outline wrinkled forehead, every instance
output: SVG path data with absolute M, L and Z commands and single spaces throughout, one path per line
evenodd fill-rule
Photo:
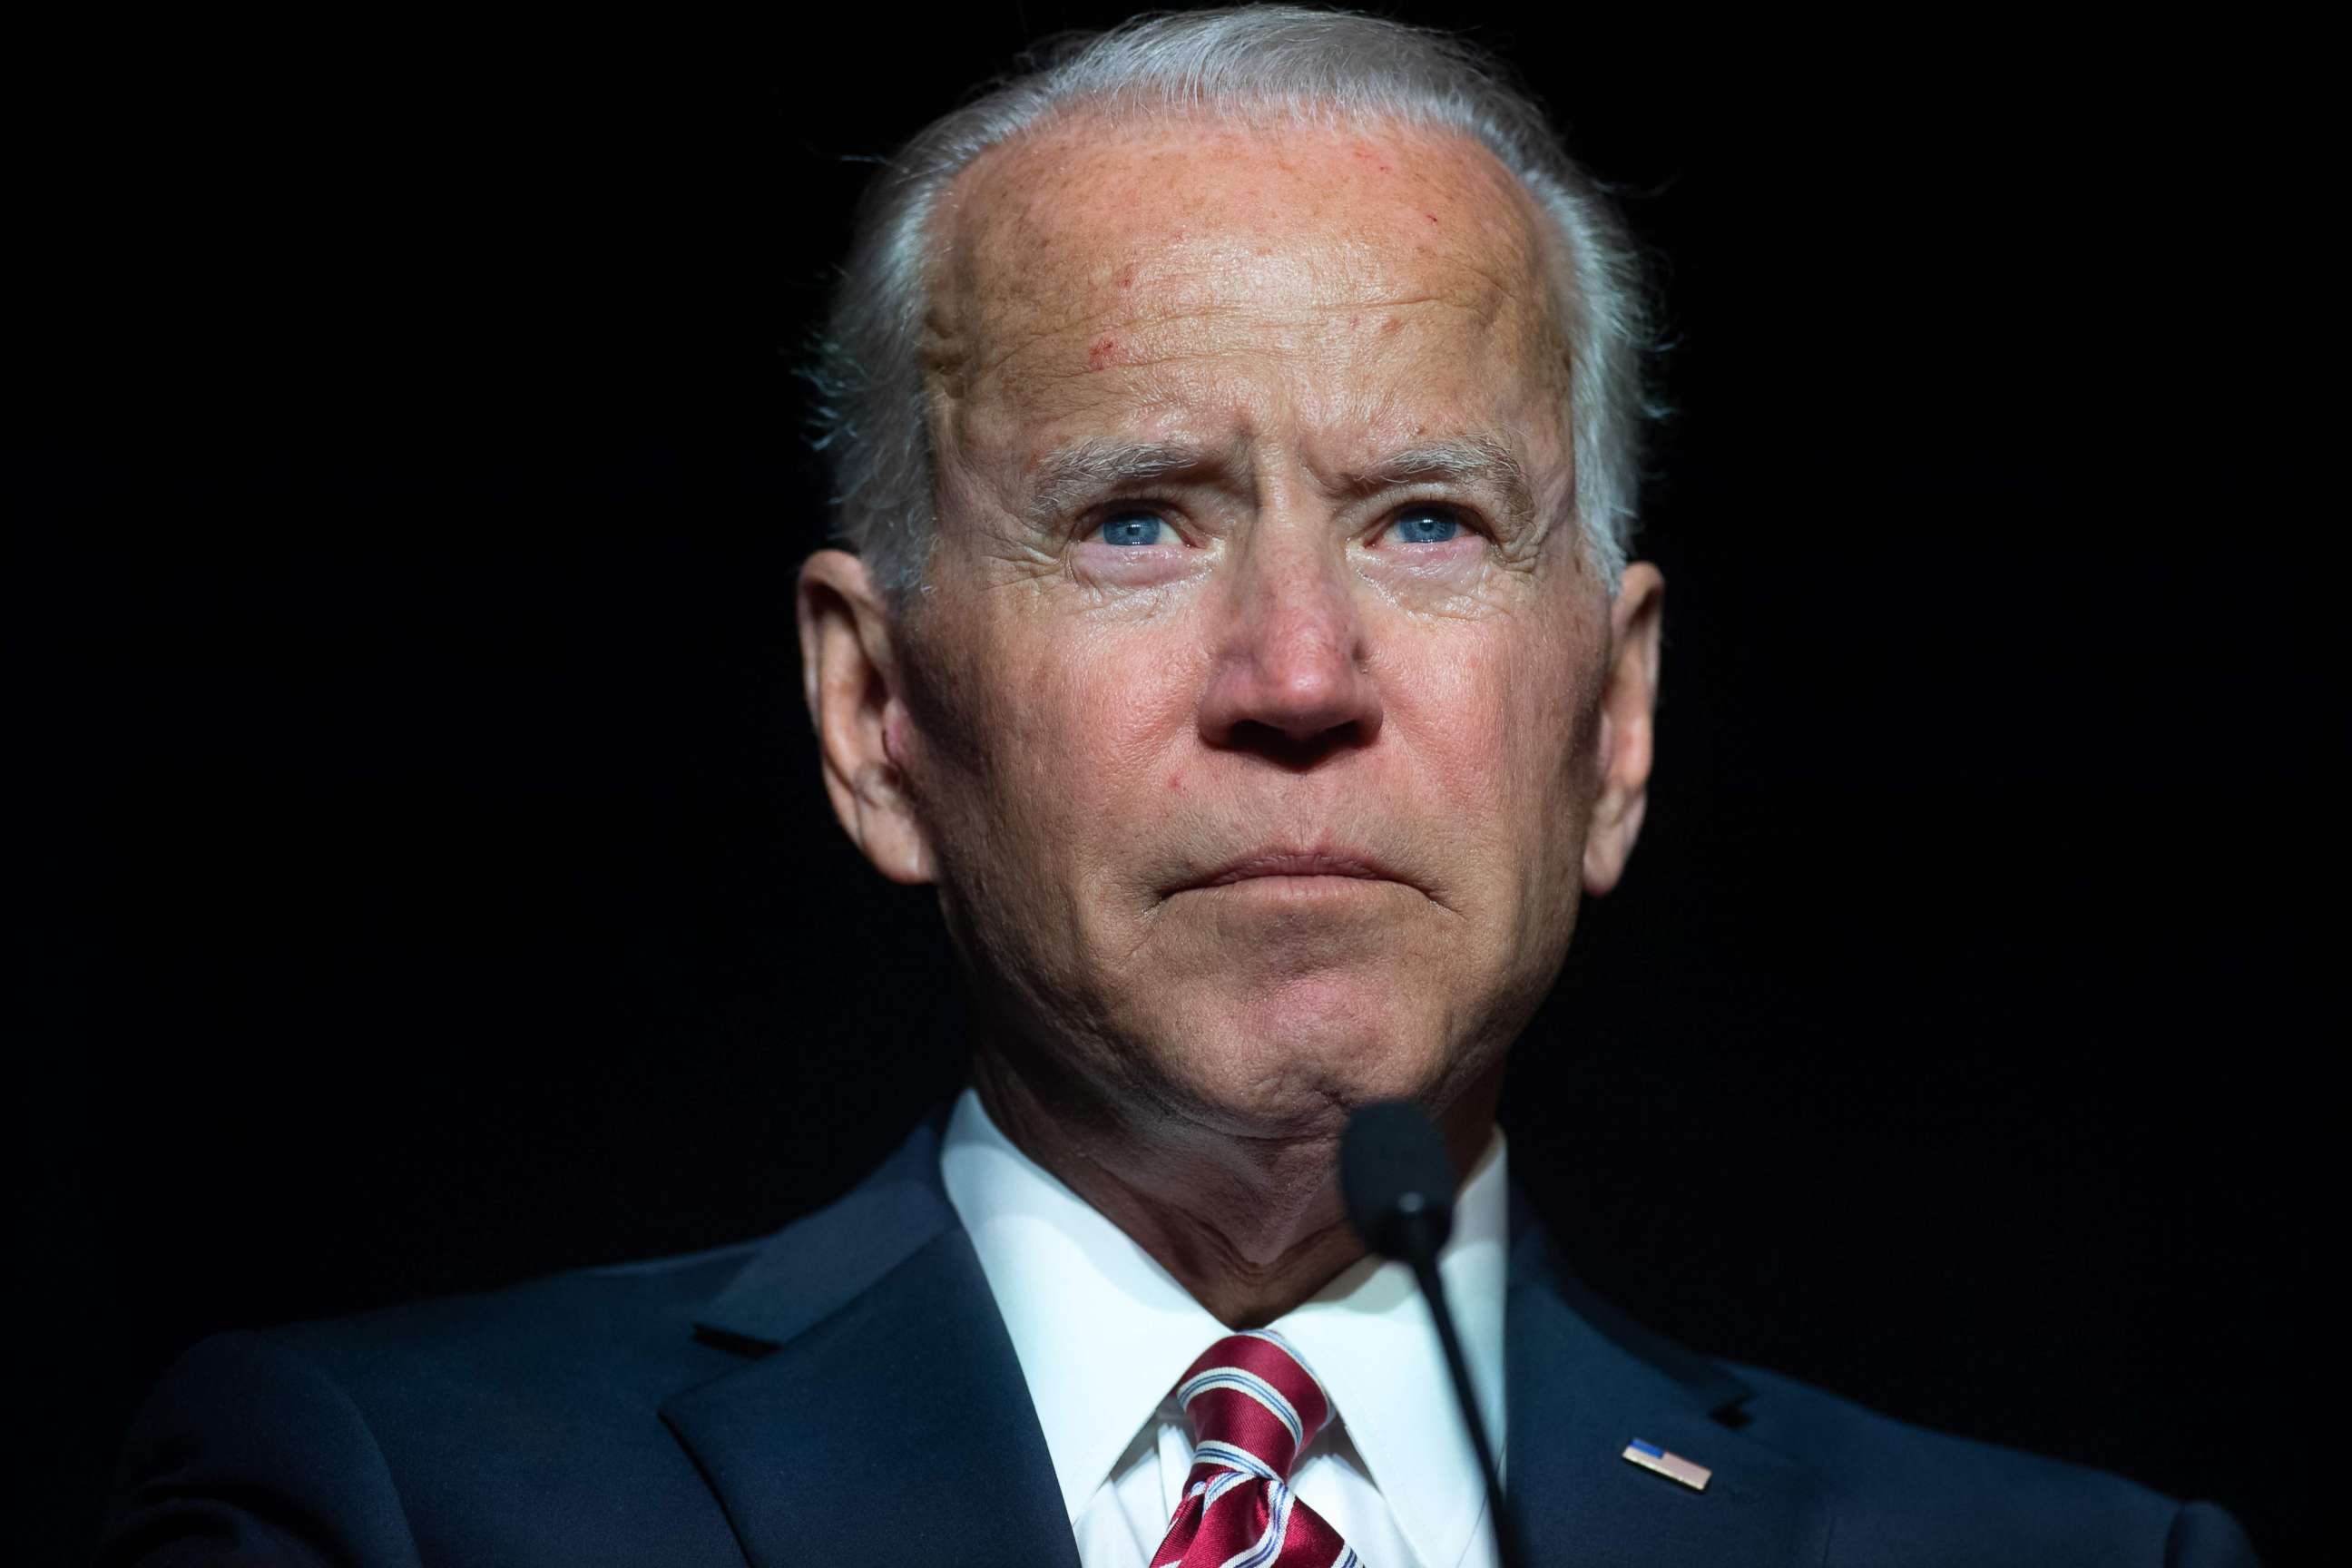
M 1368 444 L 1428 433 L 1432 425 L 1549 426 L 1564 411 L 1567 367 L 1548 231 L 1530 195 L 1491 153 L 1463 134 L 1380 122 L 1356 127 L 1260 127 L 1190 118 L 1118 127 L 1082 115 L 987 153 L 951 184 L 936 216 L 925 352 L 935 448 L 946 461 L 1098 427 L 1265 419 L 1277 411 L 1300 427 L 1360 431 Z

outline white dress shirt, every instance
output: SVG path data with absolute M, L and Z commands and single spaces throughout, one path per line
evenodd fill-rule
M 967 1089 L 953 1110 L 941 1151 L 945 1190 L 969 1232 L 1024 1370 L 1086 1568 L 1146 1568 L 1171 1522 L 1192 1460 L 1192 1433 L 1170 1393 L 1189 1363 L 1229 1331 L 1132 1239 L 1012 1144 Z M 1336 1416 L 1292 1470 L 1294 1491 L 1340 1533 L 1369 1568 L 1495 1568 L 1482 1479 L 1426 1308 L 1405 1265 L 1366 1258 L 1274 1324 L 1311 1366 L 1330 1395 Z M 1505 1417 L 1503 1375 L 1507 1213 L 1504 1140 L 1497 1130 L 1457 1199 L 1454 1232 L 1439 1262 L 1485 1421 L 1499 1449 Z

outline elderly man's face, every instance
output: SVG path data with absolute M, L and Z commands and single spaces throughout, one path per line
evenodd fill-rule
M 1578 542 L 1560 340 L 1533 204 L 1489 153 L 1463 140 L 1415 132 L 1266 135 L 1200 124 L 1118 132 L 1084 121 L 988 154 L 958 182 L 940 220 L 929 346 L 942 514 L 925 580 L 887 639 L 864 637 L 882 677 L 860 732 L 887 755 L 879 767 L 834 763 L 836 803 L 877 864 L 904 879 L 933 879 L 996 1029 L 1093 1084 L 1224 1130 L 1319 1123 L 1373 1096 L 1451 1103 L 1486 1084 L 1559 969 L 1584 888 L 1612 882 L 1638 825 L 1655 650 L 1656 575 L 1636 566 L 1614 605 Z M 868 595 L 851 560 L 811 571 Z

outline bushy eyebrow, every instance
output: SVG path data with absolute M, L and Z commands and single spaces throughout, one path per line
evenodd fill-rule
M 1537 510 L 1534 487 L 1524 462 L 1508 444 L 1491 437 L 1444 440 L 1391 453 L 1369 471 L 1348 479 L 1348 489 L 1359 494 L 1433 482 L 1486 490 L 1500 503 L 1507 521 L 1517 528 L 1533 523 Z
M 1032 478 L 1024 513 L 1033 524 L 1047 523 L 1074 510 L 1103 490 L 1118 485 L 1144 482 L 1217 466 L 1218 456 L 1190 443 L 1132 443 L 1090 439 L 1061 449 L 1043 459 Z
M 1232 468 L 1234 454 L 1216 452 L 1188 442 L 1146 443 L 1089 439 L 1061 449 L 1042 459 L 1031 479 L 1024 513 L 1033 524 L 1042 524 L 1073 512 L 1102 491 L 1118 486 Z M 1443 440 L 1392 452 L 1366 470 L 1343 476 L 1339 486 L 1348 494 L 1365 495 L 1423 484 L 1446 484 L 1489 492 L 1515 529 L 1532 524 L 1537 510 L 1533 485 L 1525 465 L 1512 447 L 1497 437 L 1481 437 Z

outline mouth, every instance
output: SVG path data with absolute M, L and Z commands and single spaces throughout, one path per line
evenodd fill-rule
M 1222 888 L 1265 879 L 1329 879 L 1405 883 L 1406 879 L 1376 858 L 1366 853 L 1346 849 L 1318 849 L 1269 848 L 1243 855 L 1173 889 L 1171 892 Z

